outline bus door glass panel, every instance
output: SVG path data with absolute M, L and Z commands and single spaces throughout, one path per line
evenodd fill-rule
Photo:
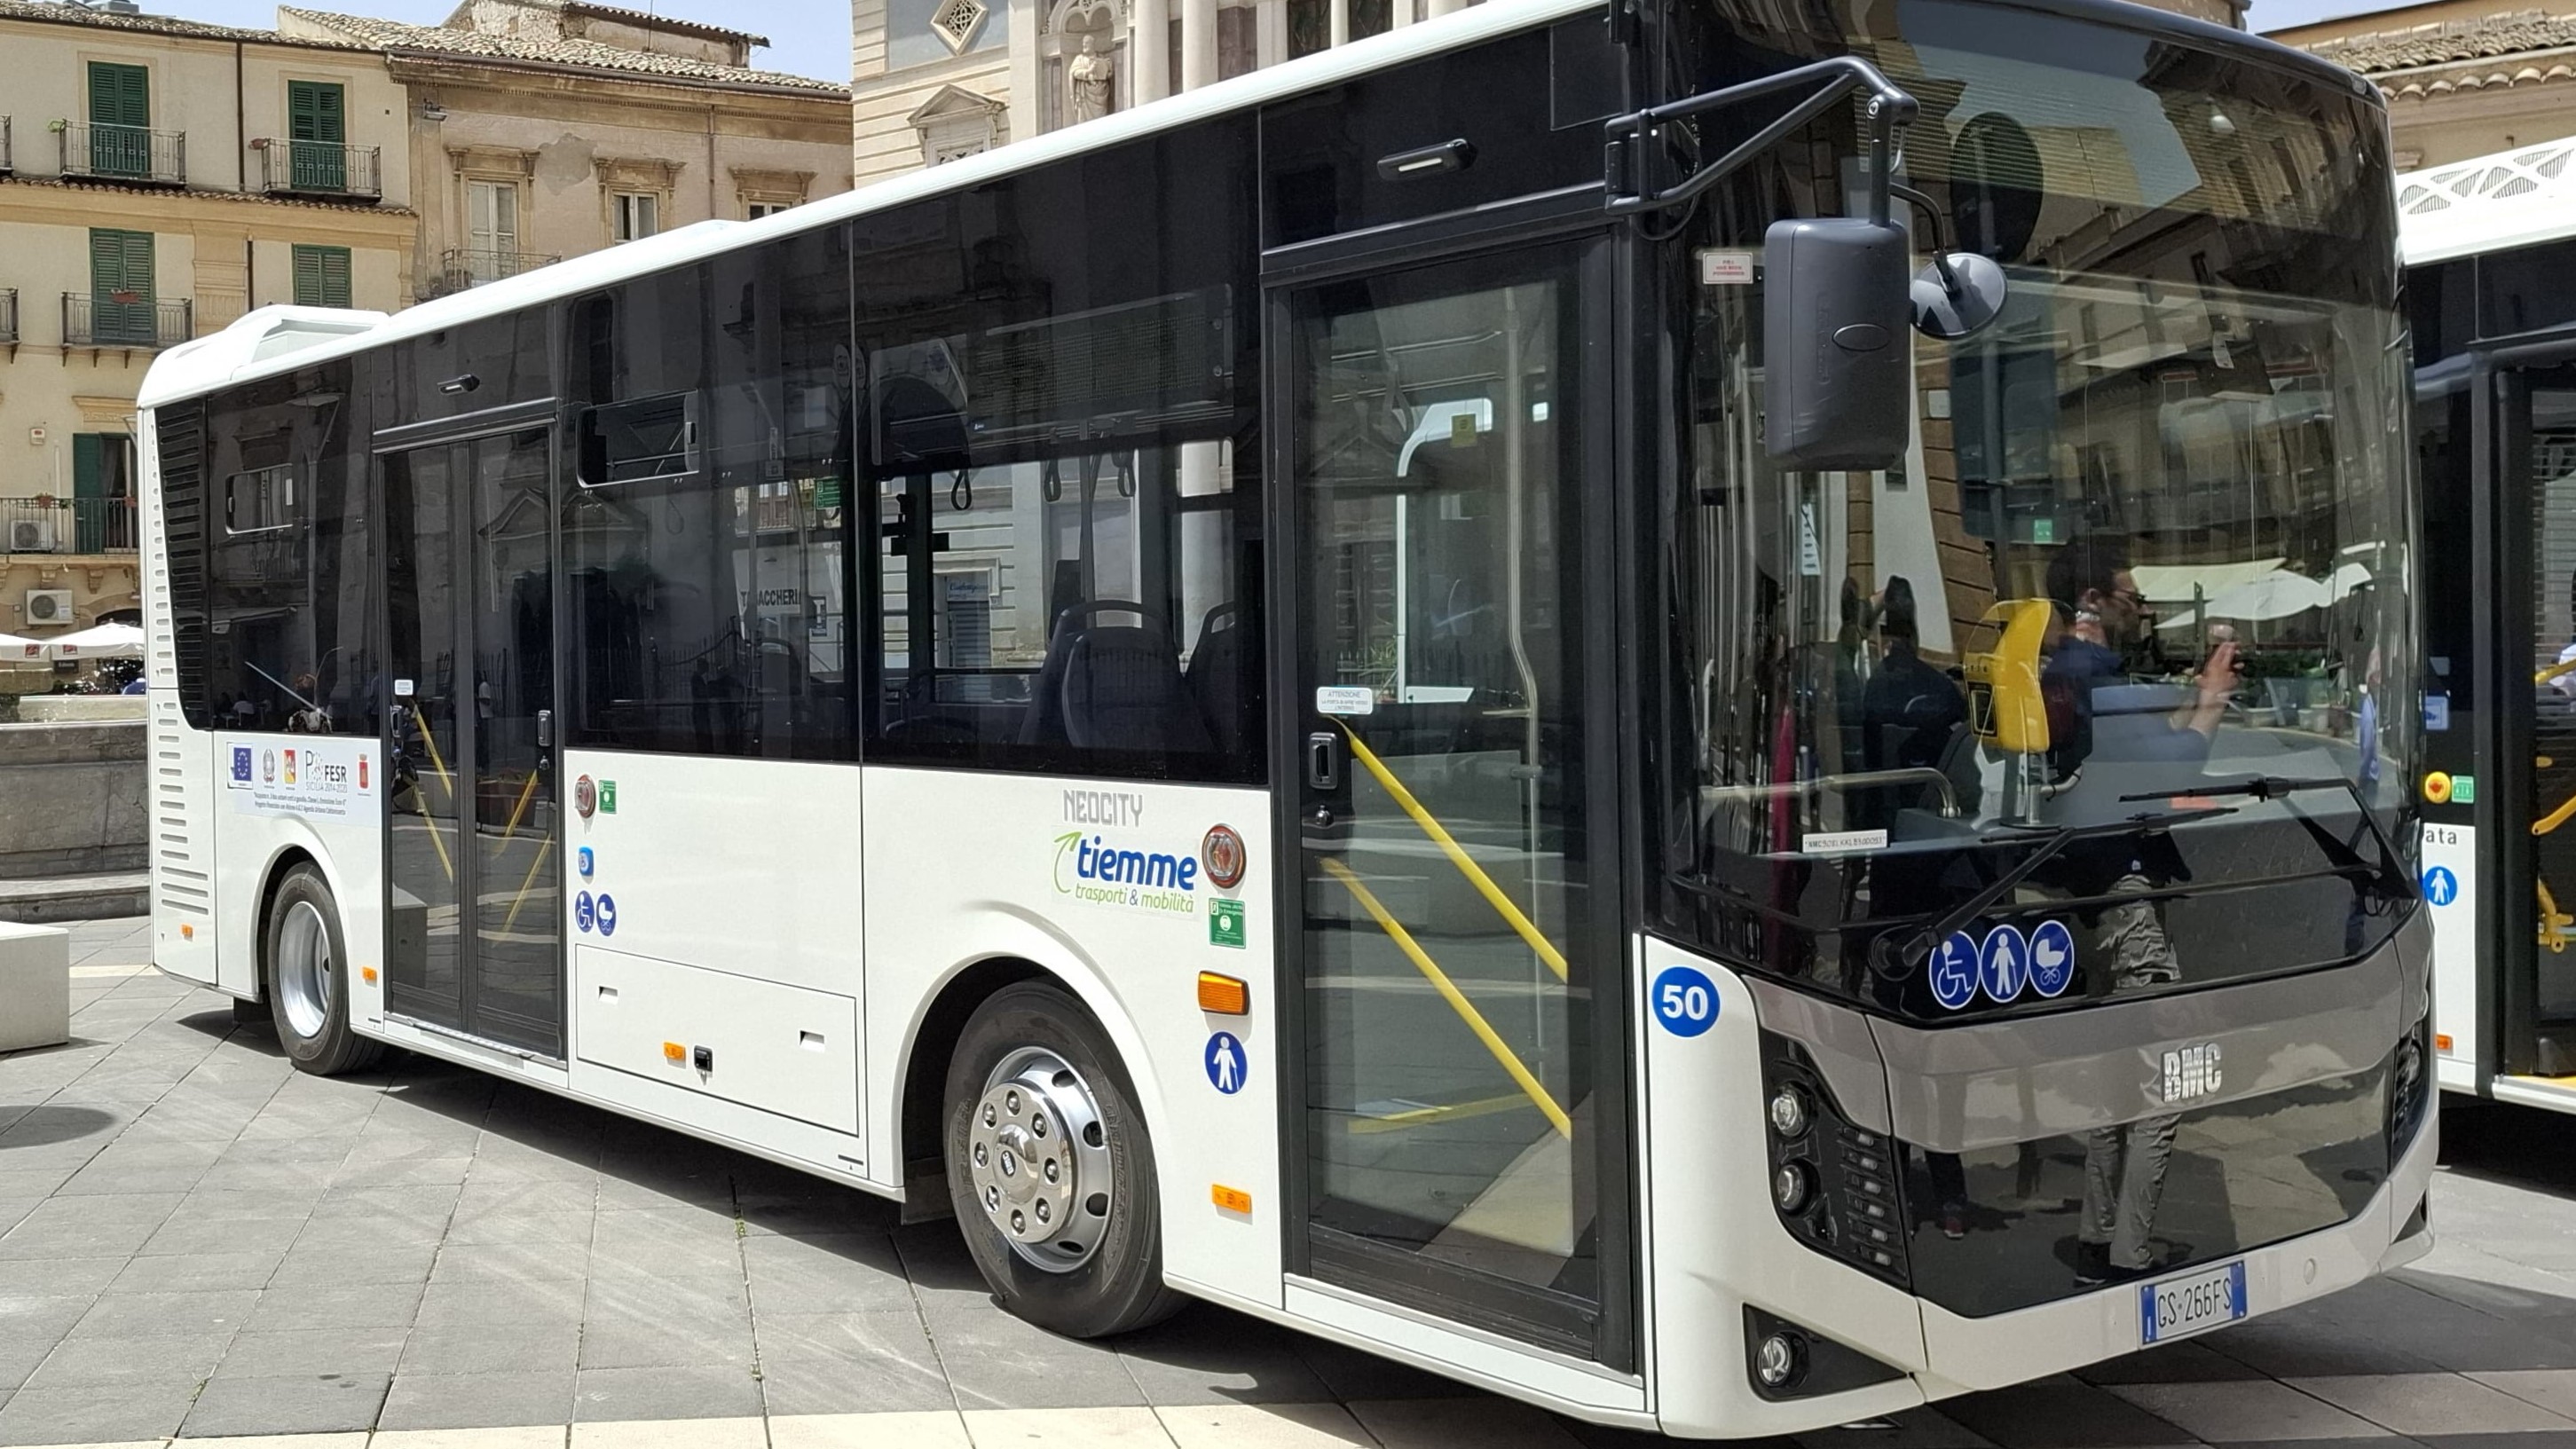
M 468 443 L 474 540 L 469 588 L 472 607 L 471 676 L 476 955 L 473 1006 L 479 1034 L 556 1055 L 562 986 L 553 724 L 554 683 L 551 451 L 547 432 L 534 430 Z
M 1591 986 L 1617 964 L 1588 949 L 1594 912 L 1612 910 L 1584 825 L 1586 761 L 1597 742 L 1585 716 L 1580 569 L 1583 510 L 1602 506 L 1575 471 L 1576 266 L 1564 252 L 1444 266 L 1317 287 L 1293 298 L 1294 480 L 1301 601 L 1298 692 L 1307 1081 L 1304 1108 L 1313 1273 L 1381 1292 L 1408 1282 L 1450 1304 L 1492 1305 L 1479 1320 L 1587 1352 L 1590 1331 L 1548 1310 L 1597 1299 Z
M 392 1006 L 401 1013 L 452 1023 L 462 1013 L 463 979 L 459 910 L 463 805 L 458 709 L 455 490 L 458 458 L 454 447 L 442 445 L 385 455 L 381 461 L 388 639 L 383 746 L 387 767 L 388 957 Z
M 2528 1058 L 2517 1042 L 2506 1046 L 2507 1064 L 2553 1076 L 2576 1072 L 2576 913 L 2576 366 L 2563 363 L 2529 371 L 2499 394 L 2520 413 L 2499 430 L 2506 484 L 2497 501 L 2504 510 L 2497 537 L 2528 551 L 2518 570 L 2508 563 L 2503 580 L 2520 573 L 2529 595 L 2528 611 L 2502 611 L 2507 669 L 2529 668 L 2530 684 L 2504 696 L 2525 701 L 2527 727 L 2503 732 L 2504 747 L 2530 753 L 2529 770 L 2498 769 L 2500 779 L 2525 781 L 2502 822 L 2505 834 L 2528 831 L 2533 939 L 2528 946 L 2506 933 L 2501 954 L 2508 971 L 2528 972 L 2528 983 L 2509 983 L 2503 997 L 2529 1025 L 2508 1021 L 2507 1030 L 2529 1035 Z M 2503 922 L 2524 920 L 2520 903 L 2508 901 Z

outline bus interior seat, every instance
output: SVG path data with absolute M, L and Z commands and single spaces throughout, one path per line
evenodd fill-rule
M 1173 640 L 1157 616 L 1139 603 L 1099 599 L 1068 608 L 1059 616 L 1023 722 L 1022 744 L 1064 743 L 1079 747 L 1203 753 L 1211 748 L 1207 728 L 1183 678 Z M 1134 615 L 1135 624 L 1103 624 L 1100 615 Z
M 1245 744 L 1242 702 L 1242 681 L 1248 632 L 1243 626 L 1239 605 L 1228 601 L 1209 610 L 1185 672 L 1185 682 L 1190 695 L 1203 717 L 1215 747 L 1228 754 L 1240 753 Z

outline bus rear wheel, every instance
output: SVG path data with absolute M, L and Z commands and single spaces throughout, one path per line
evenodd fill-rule
M 349 1023 L 349 968 L 336 900 L 319 871 L 307 863 L 290 868 L 272 898 L 264 934 L 265 986 L 272 1020 L 281 1045 L 296 1068 L 319 1075 L 337 1075 L 371 1066 L 381 1055 L 381 1044 L 356 1034 Z
M 1158 1192 L 1149 1138 L 1126 1074 L 1105 1033 L 1076 1000 L 1051 984 L 1021 983 L 1000 990 L 980 1006 L 965 1026 L 947 1074 L 944 1143 L 951 1203 L 970 1252 L 1004 1308 L 1026 1320 L 1069 1337 L 1092 1338 L 1128 1331 L 1168 1316 L 1181 1302 L 1162 1282 Z

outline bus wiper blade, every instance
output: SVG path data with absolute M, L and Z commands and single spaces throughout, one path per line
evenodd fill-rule
M 2308 830 L 2339 869 L 2369 872 L 2383 891 L 2400 897 L 2414 893 L 2414 884 L 2403 868 L 2401 851 L 2364 796 L 2358 783 L 2345 777 L 2292 778 L 2257 776 L 2239 781 L 2120 796 L 2126 802 L 2188 798 L 2248 797 L 2261 801 L 2284 799 L 2291 794 L 2320 789 L 2340 790 L 2350 798 L 2380 854 L 2380 864 L 2374 870 L 2348 842 L 2335 838 L 2322 824 L 2290 804 L 2290 813 Z
M 2037 836 L 2015 832 L 1981 835 L 1976 843 L 1981 847 L 2035 839 L 2038 848 L 1975 895 L 1907 940 L 1900 953 L 1907 969 L 1920 968 L 1948 937 L 1964 929 L 2069 845 L 2084 840 L 2125 835 L 2179 820 L 2205 820 L 2236 813 L 2235 807 L 2143 812 L 2123 819 L 2080 826 L 2063 826 Z M 1892 933 L 1878 938 L 1881 945 L 1891 939 Z

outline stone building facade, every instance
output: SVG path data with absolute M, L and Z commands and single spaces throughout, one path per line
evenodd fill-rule
M 251 307 L 283 303 L 389 309 L 405 304 L 413 287 L 411 177 L 403 92 L 379 54 L 339 42 L 29 0 L 0 0 L 0 632 L 38 638 L 140 613 L 133 415 L 141 379 L 159 349 L 223 327 Z M 0 667 L 0 693 L 49 686 L 51 671 Z
M 466 0 L 441 26 L 429 26 L 280 6 L 281 33 L 372 49 L 410 97 L 405 145 L 417 185 L 416 297 L 423 299 L 514 274 L 530 267 L 709 219 L 740 220 L 849 189 L 849 90 L 831 82 L 749 67 L 749 54 L 767 40 L 747 32 L 574 0 Z
M 2425 3 L 2272 31 L 2269 37 L 2337 62 L 2366 76 L 2387 95 L 2396 164 L 2402 170 L 2429 168 L 2576 134 L 2576 43 L 2576 5 L 2561 13 L 2531 7 L 2528 0 L 2435 0 Z

